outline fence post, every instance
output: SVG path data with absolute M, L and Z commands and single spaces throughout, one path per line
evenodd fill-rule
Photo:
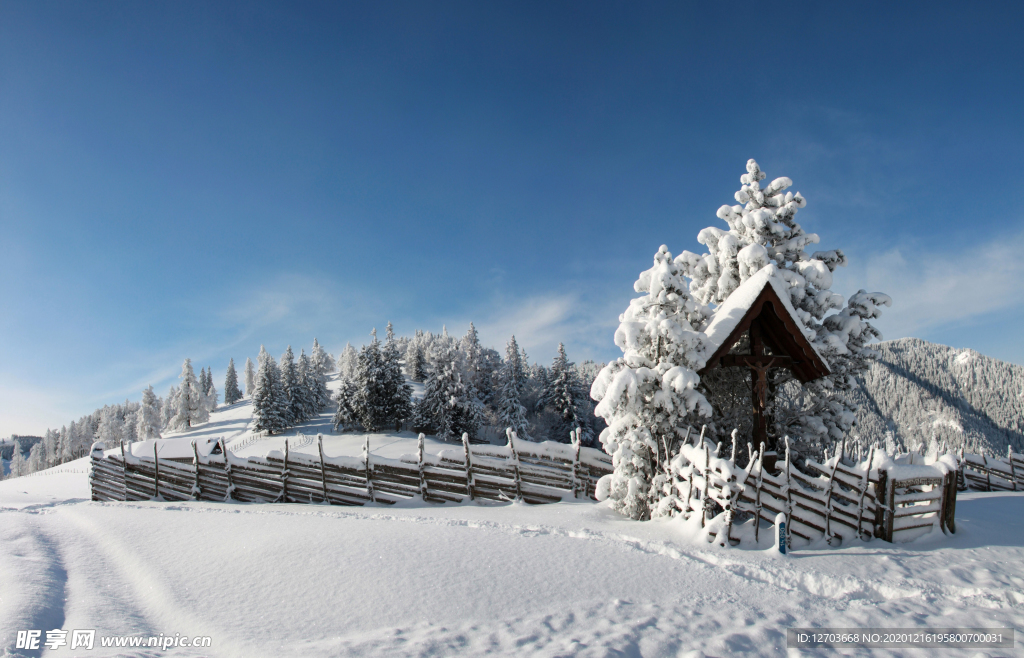
M 956 480 L 951 473 L 950 485 L 947 492 L 947 498 L 945 508 L 946 526 L 952 533 L 956 534 L 955 517 L 955 512 L 957 492 Z
M 990 468 L 987 462 L 987 458 L 984 453 L 985 453 L 985 449 L 983 447 L 982 452 L 982 456 L 985 469 L 987 491 L 992 492 L 991 479 Z
M 574 457 L 572 473 L 572 489 L 574 498 L 579 498 L 579 477 L 578 472 L 580 468 L 581 428 L 576 428 L 574 432 L 575 433 L 574 452 Z M 666 457 L 665 464 L 666 472 L 668 472 L 668 460 Z
M 895 478 L 888 478 L 886 490 L 886 510 L 885 539 L 892 544 L 894 533 L 894 525 L 896 506 L 895 502 L 896 482 Z
M 1013 491 L 1017 491 L 1017 484 L 1014 464 L 1013 459 L 1012 446 L 1008 446 L 1008 460 L 1010 468 L 1011 474 L 1011 480 L 1013 487 Z
M 195 500 L 201 500 L 202 494 L 200 483 L 200 461 L 198 453 L 197 443 L 193 439 L 192 444 L 194 454 L 195 474 L 195 479 L 192 494 Z
M 833 507 L 832 492 L 834 484 L 835 474 L 838 468 L 839 464 L 845 453 L 845 436 L 835 457 L 836 463 L 833 468 L 829 480 L 828 487 L 826 491 L 826 508 L 825 527 L 826 541 L 831 545 L 833 537 L 831 530 L 831 519 Z
M 318 433 L 318 448 L 320 460 L 320 467 L 324 502 L 330 504 L 326 479 L 325 466 L 325 461 L 322 443 L 322 434 Z
M 279 502 L 288 503 L 287 493 L 288 471 L 289 443 L 287 438 L 285 438 L 284 451 L 284 457 L 281 475 L 282 488 L 278 498 Z
M 701 523 L 701 527 L 704 528 L 707 521 L 707 517 L 711 510 L 710 487 L 710 450 L 706 443 L 704 446 L 705 452 L 705 467 L 704 472 L 705 486 L 703 494 L 703 499 Z
M 154 493 L 155 491 L 154 499 L 160 499 L 159 488 L 159 469 L 158 458 L 157 443 L 154 439 Z
M 874 445 L 872 445 L 869 451 L 866 467 L 859 498 L 857 529 L 857 537 L 863 540 L 863 531 L 862 527 L 863 523 L 864 505 L 864 501 L 869 484 L 869 480 L 870 472 L 873 461 Z M 878 502 L 876 499 L 876 506 Z
M 462 440 L 464 448 L 465 458 L 465 467 L 467 486 L 467 494 L 470 501 L 474 500 L 474 492 L 471 459 L 471 453 L 468 433 L 463 433 Z
M 427 489 L 424 473 L 424 443 L 425 435 L 421 432 L 418 436 L 418 465 L 419 485 L 421 500 L 425 500 Z
M 755 508 L 755 546 L 759 545 L 759 528 L 761 517 L 761 494 L 763 475 L 763 462 L 764 442 L 760 443 L 760 450 L 758 456 L 758 461 L 757 465 L 758 471 L 756 483 Z
M 227 483 L 225 501 L 233 500 L 233 490 L 234 488 L 231 476 L 231 465 L 228 457 L 228 453 L 226 449 L 226 445 L 222 437 L 219 440 L 221 447 L 222 455 L 225 462 L 225 474 Z
M 506 431 L 511 458 L 511 462 L 513 467 L 516 490 L 516 501 L 522 501 L 522 491 L 518 455 L 515 449 L 514 440 L 517 434 L 510 429 L 512 428 L 507 428 Z
M 124 489 L 124 501 L 127 501 L 127 462 L 125 454 L 124 444 L 122 440 L 120 443 L 120 447 L 122 459 L 122 474 Z
M 785 438 L 785 453 L 786 491 L 787 508 L 786 511 L 786 536 L 787 546 L 791 546 L 792 524 L 792 495 L 790 491 L 792 486 L 791 473 L 791 461 L 788 435 Z
M 367 494 L 371 502 L 375 503 L 374 493 L 372 484 L 369 443 L 369 437 L 366 435 L 363 453 L 364 455 L 364 472 L 366 483 L 366 488 Z

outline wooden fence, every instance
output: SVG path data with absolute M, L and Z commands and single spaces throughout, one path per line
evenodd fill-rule
M 960 469 L 958 473 L 958 483 L 962 491 L 968 487 L 983 491 L 1024 491 L 1024 454 L 1015 453 L 1008 446 L 1007 457 L 1003 459 L 993 456 L 960 453 Z
M 888 456 L 875 454 L 873 448 L 866 461 L 844 465 L 844 449 L 823 464 L 807 459 L 804 470 L 815 471 L 814 477 L 797 470 L 790 462 L 788 451 L 779 471 L 774 474 L 762 467 L 764 448 L 757 452 L 748 446 L 752 458 L 743 469 L 736 464 L 735 440 L 730 458 L 718 457 L 719 446 L 702 438 L 697 443 L 683 445 L 675 459 L 664 466 L 671 493 L 669 503 L 686 516 L 700 513 L 703 525 L 714 518 L 722 521 L 721 541 L 740 542 L 733 534 L 733 523 L 737 515 L 751 516 L 773 523 L 780 512 L 785 515 L 789 534 L 810 541 L 826 537 L 829 541 L 876 537 L 892 542 L 911 538 L 926 528 L 938 527 L 945 532 L 955 532 L 956 467 L 954 458 L 948 457 L 933 466 L 902 464 Z M 759 523 L 753 525 L 756 542 L 760 533 Z
M 329 457 L 324 454 L 322 436 L 317 436 L 318 456 L 290 451 L 287 439 L 284 451 L 273 451 L 262 457 L 237 458 L 220 442 L 212 455 L 202 456 L 194 442 L 192 460 L 159 458 L 155 443 L 153 456 L 136 456 L 123 449 L 107 454 L 96 446 L 92 451 L 90 481 L 93 501 L 174 500 L 325 503 L 341 505 L 362 505 L 368 502 L 389 504 L 417 497 L 434 502 L 459 502 L 466 499 L 521 500 L 530 503 L 554 503 L 567 496 L 594 498 L 597 479 L 612 471 L 611 458 L 602 451 L 574 444 L 536 443 L 519 440 L 510 432 L 506 446 L 472 445 L 464 435 L 462 446 L 433 455 L 425 453 L 421 436 L 417 455 L 391 459 L 371 455 L 368 438 L 361 457 Z

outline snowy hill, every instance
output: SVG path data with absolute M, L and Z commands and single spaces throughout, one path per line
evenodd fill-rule
M 861 436 L 884 437 L 889 432 L 906 447 L 929 443 L 933 438 L 941 445 L 944 441 L 954 449 L 964 446 L 967 452 L 987 452 L 1005 455 L 1008 444 L 1018 452 L 1024 450 L 1024 367 L 1000 361 L 967 349 L 958 349 L 913 338 L 906 338 L 875 345 L 881 356 L 864 375 L 857 401 L 861 406 L 859 421 Z

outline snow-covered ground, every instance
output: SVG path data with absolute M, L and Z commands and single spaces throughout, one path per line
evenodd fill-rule
M 597 503 L 436 505 L 410 502 L 398 507 L 214 503 L 101 503 L 89 501 L 86 459 L 0 484 L 0 646 L 13 650 L 16 630 L 97 629 L 97 636 L 205 635 L 212 637 L 212 649 L 123 650 L 95 648 L 77 655 L 272 656 L 429 656 L 497 654 L 560 656 L 675 656 L 700 651 L 708 656 L 785 655 L 787 627 L 1024 627 L 1024 494 L 963 493 L 957 503 L 957 536 L 929 536 L 911 544 L 891 545 L 880 541 L 802 550 L 783 558 L 769 551 L 726 549 L 691 540 L 693 534 L 679 522 L 631 522 Z M 219 411 L 210 422 L 226 440 L 245 436 L 243 404 Z M 412 436 L 376 435 L 371 448 L 388 456 L 410 451 Z M 359 454 L 363 434 L 325 440 L 329 454 Z M 942 655 L 1013 655 L 1016 650 L 950 651 Z M 935 650 L 876 650 L 873 655 L 936 655 Z M 277 446 L 269 439 L 249 447 L 254 454 Z M 66 648 L 41 655 L 73 655 Z

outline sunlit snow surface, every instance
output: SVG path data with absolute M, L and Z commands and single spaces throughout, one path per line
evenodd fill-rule
M 632 523 L 597 503 L 575 502 L 544 506 L 490 504 L 335 507 L 319 505 L 184 503 L 90 503 L 85 459 L 31 476 L 0 483 L 0 646 L 13 649 L 15 630 L 96 628 L 99 635 L 210 635 L 213 650 L 173 650 L 128 655 L 213 656 L 431 656 L 497 654 L 557 656 L 676 656 L 699 650 L 708 656 L 785 655 L 785 630 L 795 626 L 888 627 L 1024 627 L 1024 494 L 960 494 L 956 537 L 931 536 L 907 545 L 855 542 L 843 547 L 800 550 L 784 559 L 767 551 L 724 549 L 691 541 L 685 529 L 675 522 Z M 413 437 L 377 435 L 372 448 L 390 456 L 412 451 Z M 329 454 L 362 449 L 363 434 L 331 438 Z M 924 649 L 876 651 L 873 655 L 936 655 Z M 211 422 L 227 421 L 238 408 L 215 413 Z M 118 652 L 98 648 L 79 655 L 108 656 Z M 1013 655 L 1013 651 L 988 650 L 987 656 Z M 978 655 L 975 650 L 942 655 Z

